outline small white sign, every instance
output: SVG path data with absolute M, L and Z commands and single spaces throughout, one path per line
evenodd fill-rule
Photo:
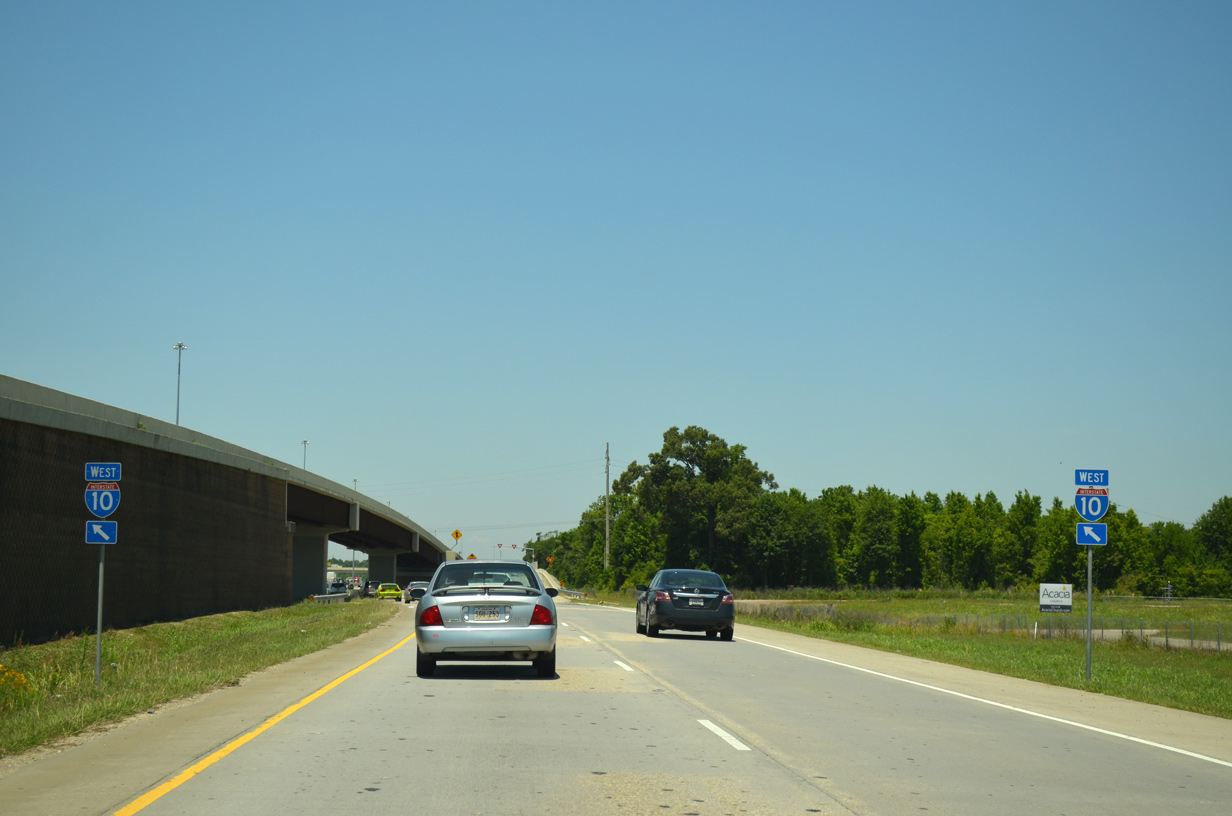
M 1059 612 L 1068 613 L 1072 612 L 1072 585 L 1066 584 L 1055 584 L 1041 583 L 1039 596 L 1040 606 L 1040 612 Z

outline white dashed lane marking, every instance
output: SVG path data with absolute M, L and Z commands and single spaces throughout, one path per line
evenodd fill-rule
M 727 732 L 709 720 L 698 720 L 699 723 L 717 735 L 737 750 L 746 751 L 752 750 Z

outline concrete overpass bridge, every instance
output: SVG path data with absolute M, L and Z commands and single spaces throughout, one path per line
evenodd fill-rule
M 116 521 L 116 544 L 105 547 L 104 627 L 119 628 L 234 610 L 257 609 L 294 603 L 324 589 L 329 540 L 366 553 L 372 579 L 402 583 L 431 574 L 438 563 L 458 556 L 418 523 L 371 497 L 287 463 L 180 426 L 2 375 L 0 377 L 0 645 L 40 641 L 70 632 L 93 630 L 96 615 L 99 546 L 86 542 L 87 522 L 98 521 L 86 506 L 86 463 L 120 463 L 119 505 L 106 521 Z

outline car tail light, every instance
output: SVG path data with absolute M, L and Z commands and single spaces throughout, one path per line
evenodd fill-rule
M 734 604 L 734 599 L 732 594 L 725 594 L 722 599 L 721 604 Z
M 533 611 L 530 622 L 531 625 L 552 625 L 554 621 L 552 612 L 544 606 L 537 604 Z
M 670 592 L 661 590 L 657 590 L 655 601 L 671 601 L 671 596 Z
M 423 610 L 419 616 L 419 626 L 443 626 L 443 620 L 438 606 L 432 606 Z

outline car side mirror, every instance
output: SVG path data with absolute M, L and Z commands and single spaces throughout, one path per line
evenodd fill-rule
M 426 594 L 426 589 L 418 587 L 409 591 L 409 594 L 412 599 L 418 601 Z
M 545 590 L 546 594 L 550 597 L 556 597 L 559 595 L 559 591 L 555 588 L 550 587 Z
M 640 584 L 635 586 L 636 590 L 640 592 L 645 592 L 649 589 L 647 585 L 642 585 Z

